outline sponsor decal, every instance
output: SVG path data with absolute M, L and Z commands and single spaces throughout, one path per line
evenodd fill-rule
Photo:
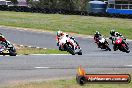
M 81 67 L 79 67 L 78 70 L 78 72 L 76 76 L 77 83 L 81 84 L 82 85 L 86 83 L 130 83 L 131 79 L 131 76 L 128 74 L 86 74 L 85 70 Z

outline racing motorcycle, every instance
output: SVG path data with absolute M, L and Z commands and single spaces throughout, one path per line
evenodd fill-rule
M 111 51 L 110 46 L 109 48 L 109 43 L 108 42 L 104 37 L 100 36 L 98 39 L 98 42 L 97 42 L 99 46 L 99 48 Z
M 70 37 L 64 36 L 61 40 L 60 38 L 59 45 L 59 50 L 62 50 L 63 52 L 63 50 L 68 52 L 73 55 L 78 54 L 78 55 L 82 55 L 82 51 L 79 45 L 74 38 L 75 37 Z
M 8 45 L 8 47 L 2 42 L 0 42 L 0 55 L 5 55 L 16 56 L 17 55 L 15 47 L 14 48 L 13 44 Z
M 120 51 L 128 53 L 130 52 L 128 45 L 129 44 L 125 44 L 123 41 L 123 38 L 119 37 L 118 36 L 115 40 L 113 48 L 114 50 L 115 51 L 119 49 Z

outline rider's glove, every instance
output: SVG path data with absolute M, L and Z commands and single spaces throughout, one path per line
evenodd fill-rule
M 110 40 L 112 40 L 112 37 L 109 37 Z

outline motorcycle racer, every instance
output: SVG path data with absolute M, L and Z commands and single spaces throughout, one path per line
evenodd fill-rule
M 60 38 L 61 40 L 64 36 L 69 37 L 69 35 L 65 33 L 64 33 L 61 31 L 57 31 L 56 39 L 57 45 L 58 47 L 59 45 Z
M 98 46 L 99 49 L 99 37 L 103 36 L 97 31 L 96 31 L 94 35 L 94 38 L 95 42 Z
M 119 34 L 121 33 L 114 31 L 116 30 L 111 30 L 110 33 L 110 39 L 114 41 L 115 39 L 113 38 L 120 37 L 125 38 L 121 35 L 123 34 Z
M 116 30 L 111 30 L 110 33 L 110 38 L 108 39 L 112 40 L 112 44 L 114 44 L 114 42 L 118 37 L 119 39 L 119 37 L 123 39 L 123 42 L 127 47 L 128 43 L 127 44 L 126 39 L 123 35 L 118 32 L 114 31 Z
M 65 37 L 69 38 L 73 40 L 74 40 L 74 41 L 77 45 L 78 47 L 79 45 L 77 41 L 76 41 L 74 37 L 72 37 L 68 34 L 61 31 L 57 31 L 56 39 L 57 45 L 58 46 L 62 46 L 58 43 L 60 43 L 60 39 L 61 40 Z

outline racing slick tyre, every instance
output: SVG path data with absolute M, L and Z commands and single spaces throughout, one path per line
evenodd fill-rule
M 111 51 L 110 47 L 107 45 L 106 46 L 107 49 L 105 49 Z
M 82 55 L 82 51 L 80 50 L 78 53 L 78 55 Z
M 123 50 L 127 53 L 131 52 L 129 51 L 131 50 L 129 50 L 125 47 L 123 47 Z
M 107 50 L 111 51 L 112 50 L 108 47 L 107 46 Z
M 10 56 L 16 56 L 17 54 L 17 53 L 10 50 L 9 53 Z
M 16 50 L 13 44 L 11 44 L 12 46 L 10 49 L 11 51 L 16 52 Z
M 126 47 L 126 49 L 129 50 L 129 45 L 128 47 L 129 44 L 127 42 Z

